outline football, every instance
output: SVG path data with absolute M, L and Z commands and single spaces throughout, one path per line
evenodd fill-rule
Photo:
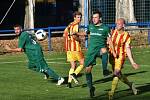
M 38 41 L 39 40 L 43 40 L 47 38 L 47 34 L 46 31 L 42 30 L 44 29 L 40 29 L 36 31 L 35 35 Z

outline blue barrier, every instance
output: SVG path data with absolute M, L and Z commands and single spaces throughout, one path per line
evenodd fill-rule
M 46 30 L 48 30 L 48 48 L 50 52 L 51 50 L 51 37 L 52 31 L 56 30 L 60 30 L 63 29 L 63 30 L 67 27 L 65 26 L 56 26 L 58 27 L 53 27 L 41 28 L 27 29 L 23 29 L 26 31 L 37 30 L 41 29 Z M 149 28 L 150 28 L 150 22 L 146 22 L 144 23 L 127 23 L 126 26 L 145 26 Z M 14 30 L 0 30 L 0 33 L 4 33 L 7 32 L 5 33 L 10 32 L 14 32 Z M 148 30 L 148 42 L 150 45 L 150 30 Z M 109 27 L 114 28 L 115 26 L 115 24 L 108 24 Z M 79 26 L 86 29 L 87 31 L 87 26 L 81 25 L 83 26 Z M 85 44 L 86 48 L 88 47 L 87 41 Z M 86 37 L 86 42 L 88 39 L 88 37 Z M 6 34 L 4 35 L 8 36 L 10 35 Z

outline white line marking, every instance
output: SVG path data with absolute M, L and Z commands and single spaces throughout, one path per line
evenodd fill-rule
M 0 62 L 0 64 L 4 64 L 17 63 L 23 62 L 27 63 L 27 60 L 23 61 L 12 61 L 4 62 Z M 55 62 L 47 61 L 47 63 L 52 64 L 71 64 L 68 62 Z M 150 66 L 150 65 L 142 64 L 139 66 Z M 133 66 L 129 64 L 128 64 L 124 64 L 124 66 Z M 49 60 L 56 60 L 54 59 L 46 59 Z M 96 64 L 97 66 L 102 64 Z M 66 59 L 64 58 L 60 58 L 61 59 Z M 110 63 L 109 66 L 111 66 Z M 58 58 L 58 59 L 59 59 L 59 58 Z

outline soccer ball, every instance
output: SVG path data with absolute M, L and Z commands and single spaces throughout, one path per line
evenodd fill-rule
M 40 29 L 36 31 L 35 35 L 38 41 L 39 40 L 43 40 L 47 38 L 47 35 L 45 31 L 41 29 Z

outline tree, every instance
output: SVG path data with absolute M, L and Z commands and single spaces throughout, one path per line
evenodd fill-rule
M 34 13 L 35 9 L 34 11 L 35 5 L 35 0 L 26 0 L 25 14 L 24 27 L 26 29 L 33 29 L 34 27 Z
M 132 22 L 136 22 L 135 16 L 134 13 L 134 9 L 133 0 L 116 0 L 116 19 L 121 18 L 125 18 L 126 21 L 130 23 Z

